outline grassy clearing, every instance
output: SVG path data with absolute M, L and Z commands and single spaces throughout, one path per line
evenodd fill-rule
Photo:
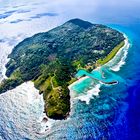
M 112 58 L 113 60 L 113 58 L 117 53 L 120 49 L 121 48 L 124 46 L 125 42 L 126 41 L 123 41 L 113 49 L 104 59 L 101 59 L 97 60 L 97 65 L 103 65 L 110 61 Z
M 10 79 L 15 79 L 23 77 L 22 76 L 19 70 L 16 70 L 11 74 Z

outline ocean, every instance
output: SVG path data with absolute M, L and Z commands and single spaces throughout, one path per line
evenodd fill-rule
M 70 116 L 67 120 L 55 121 L 50 119 L 47 123 L 42 122 L 42 118 L 44 117 L 43 110 L 44 105 L 42 96 L 38 94 L 38 90 L 35 89 L 32 82 L 25 83 L 13 90 L 7 92 L 0 95 L 0 140 L 139 140 L 140 138 L 140 90 L 140 31 L 140 17 L 139 13 L 140 3 L 138 0 L 121 1 L 109 0 L 108 3 L 101 0 L 88 0 L 82 3 L 80 0 L 73 1 L 67 0 L 69 1 L 62 0 L 58 2 L 57 0 L 52 1 L 50 0 L 32 0 L 28 1 L 26 0 L 16 1 L 8 0 L 6 1 L 0 0 L 0 79 L 1 81 L 5 77 L 5 65 L 8 61 L 8 55 L 12 50 L 14 46 L 27 37 L 37 33 L 47 31 L 61 24 L 70 19 L 77 17 L 95 23 L 103 24 L 120 31 L 126 35 L 128 39 L 128 43 L 116 56 L 116 57 L 105 66 L 103 68 L 110 78 L 116 79 L 120 82 L 115 85 L 105 85 L 93 80 L 89 78 L 86 78 L 71 87 L 71 111 Z

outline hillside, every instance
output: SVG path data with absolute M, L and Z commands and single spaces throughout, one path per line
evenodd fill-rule
M 32 80 L 35 86 L 43 95 L 45 103 L 45 111 L 47 116 L 54 119 L 62 119 L 66 118 L 69 113 L 70 109 L 70 98 L 68 86 L 71 83 L 76 80 L 74 76 L 77 70 L 82 68 L 90 70 L 95 68 L 95 64 L 97 60 L 101 60 L 105 58 L 117 45 L 122 44 L 124 40 L 124 36 L 119 32 L 103 25 L 94 24 L 78 19 L 74 19 L 67 22 L 62 25 L 51 30 L 47 32 L 37 34 L 31 37 L 24 40 L 17 45 L 9 56 L 10 60 L 6 66 L 7 70 L 6 74 L 9 78 L 3 81 L 0 86 L 0 93 L 6 92 L 8 90 L 12 89 L 26 81 Z

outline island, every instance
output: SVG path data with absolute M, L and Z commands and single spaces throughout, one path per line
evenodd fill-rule
M 70 110 L 70 96 L 68 86 L 76 80 L 75 75 L 78 70 L 81 69 L 87 70 L 89 72 L 94 69 L 98 66 L 106 63 L 113 58 L 120 48 L 124 46 L 124 41 L 125 39 L 122 33 L 103 25 L 97 24 L 93 24 L 87 21 L 84 21 L 80 19 L 72 19 L 62 25 L 55 28 L 47 32 L 39 33 L 31 37 L 25 39 L 16 46 L 14 48 L 9 56 L 9 61 L 6 65 L 7 70 L 5 75 L 9 78 L 3 80 L 0 85 L 0 93 L 3 93 L 16 87 L 27 81 L 34 81 L 34 86 L 38 89 L 40 94 L 43 94 L 44 102 L 45 102 L 44 111 L 49 118 L 56 119 L 66 119 L 69 114 Z

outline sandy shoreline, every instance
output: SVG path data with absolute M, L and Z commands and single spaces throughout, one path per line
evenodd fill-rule
M 123 47 L 117 52 L 116 57 L 119 55 L 121 55 L 122 51 L 124 53 L 119 62 L 117 64 L 116 62 L 114 66 L 111 66 L 110 70 L 111 69 L 113 71 L 119 71 L 121 67 L 125 64 L 125 60 L 127 56 L 128 52 L 128 50 L 131 45 L 127 36 L 125 35 L 123 36 L 127 39 L 125 39 L 125 43 L 124 47 Z M 109 61 L 106 65 L 111 65 L 112 62 L 113 64 L 116 58 L 113 58 L 113 59 Z
M 110 61 L 103 65 L 94 69 L 94 70 L 98 70 L 103 66 L 109 64 L 111 60 L 112 62 L 113 58 L 114 60 L 116 56 L 121 52 L 123 48 L 127 46 L 128 43 L 129 45 L 128 37 L 124 34 L 123 34 L 125 38 L 124 42 L 125 40 L 125 42 L 124 46 L 121 48 L 119 50 L 116 54 Z M 70 85 L 69 84 L 69 89 L 70 89 L 75 85 L 80 82 L 81 82 L 89 77 L 87 76 L 83 77 L 80 78 L 76 81 Z
M 69 116 L 73 113 L 72 111 L 73 105 L 75 100 L 78 100 L 85 101 L 87 105 L 88 103 L 89 105 L 90 99 L 94 98 L 93 95 L 96 96 L 100 95 L 98 94 L 100 91 L 100 84 L 95 85 L 94 87 L 87 92 L 87 94 L 83 95 L 80 96 L 75 98 L 73 97 L 74 91 L 72 89 L 73 86 L 87 79 L 88 78 L 90 77 L 87 76 L 83 77 L 82 77 L 70 85 L 69 85 L 68 89 L 69 87 L 71 99 L 70 101 L 71 103 L 71 111 Z M 40 131 L 36 134 L 39 136 L 44 135 L 50 130 L 54 123 L 56 123 L 60 121 L 58 120 L 49 119 L 44 113 L 42 114 L 44 115 L 40 116 L 39 120 L 41 127 Z M 128 42 L 128 38 L 125 36 L 126 39 L 125 44 L 117 53 L 114 58 L 107 63 L 105 65 L 107 64 L 114 59 L 115 59 L 115 58 L 122 49 L 123 48 L 125 47 Z M 101 68 L 99 67 L 98 67 L 94 70 L 98 70 Z M 45 117 L 47 121 L 46 122 L 42 120 L 44 119 Z M 66 119 L 70 119 L 70 117 L 69 117 Z
M 42 112 L 39 119 L 38 118 L 38 123 L 40 123 L 41 128 L 39 132 L 39 133 L 36 134 L 38 135 L 42 135 L 46 133 L 46 132 L 50 130 L 50 129 L 54 123 L 58 122 L 58 121 L 50 119 Z M 96 85 L 92 88 L 92 89 L 87 92 L 87 94 L 79 96 L 80 97 L 75 98 L 76 100 L 79 99 L 77 100 L 85 101 L 88 105 L 89 103 L 91 98 L 93 98 L 93 95 L 98 96 L 98 94 L 100 91 L 100 85 L 98 84 Z M 83 81 L 87 79 L 88 78 L 90 77 L 86 76 L 84 77 L 82 77 L 70 85 L 69 86 L 68 88 L 70 89 L 70 96 L 72 97 L 70 103 L 71 101 L 71 109 L 72 109 L 74 98 L 71 96 L 73 96 L 73 92 L 72 87 L 78 83 Z M 29 105 L 30 104 L 34 103 L 32 102 L 33 98 L 35 98 L 41 103 L 37 103 L 43 105 L 44 103 L 45 102 L 36 95 L 36 98 L 34 95 L 34 97 L 30 94 L 29 94 L 25 97 L 29 97 L 28 98 Z M 107 63 L 105 65 L 107 64 L 114 59 L 117 55 L 122 49 L 124 47 L 125 47 L 128 42 L 128 39 L 125 35 L 126 40 L 125 45 L 119 50 L 114 58 Z M 34 88 L 32 81 L 30 84 L 30 81 L 28 84 L 30 88 L 31 85 L 33 92 L 35 88 L 35 86 Z M 27 84 L 23 85 L 25 84 L 21 85 L 24 86 L 23 88 L 22 86 L 23 90 L 25 86 L 25 89 L 27 88 Z M 43 122 L 44 117 L 45 118 L 47 118 L 47 122 Z M 97 67 L 96 70 L 101 68 L 99 67 Z M 74 112 L 70 112 L 70 114 L 72 113 Z M 3 74 L 5 71 L 4 69 Z M 71 117 L 66 118 L 68 119 Z M 15 92 L 17 91 L 15 90 L 14 90 Z M 37 90 L 36 92 L 38 92 Z M 30 90 L 31 92 L 31 89 Z
M 125 42 L 124 46 L 120 48 L 116 54 L 110 61 L 105 64 L 94 69 L 95 70 L 99 70 L 102 66 L 106 66 L 110 69 L 114 71 L 116 71 L 120 70 L 121 66 L 125 64 L 125 59 L 127 55 L 130 44 L 128 38 L 125 34 L 123 34 L 125 38 L 124 42 L 125 40 Z M 76 94 L 74 90 L 73 91 L 72 87 L 80 83 L 81 82 L 82 82 L 88 78 L 90 77 L 86 76 L 84 77 L 79 78 L 77 81 L 76 81 L 70 85 L 69 86 L 70 93 L 71 99 L 71 109 L 72 107 L 72 106 L 74 102 L 74 101 L 78 99 L 78 100 L 85 101 L 87 105 L 88 103 L 89 105 L 90 99 L 95 98 L 92 96 L 98 96 L 100 91 L 100 85 L 104 83 L 96 84 L 94 84 L 92 89 L 88 91 L 87 90 L 87 94 L 83 94 L 76 96 L 74 95 Z M 119 57 L 122 56 L 122 57 L 121 58 L 119 62 L 115 63 L 115 60 Z M 123 51 L 125 52 L 123 52 L 124 54 L 123 57 L 121 53 Z M 112 64 L 114 64 L 116 65 L 112 67 Z

